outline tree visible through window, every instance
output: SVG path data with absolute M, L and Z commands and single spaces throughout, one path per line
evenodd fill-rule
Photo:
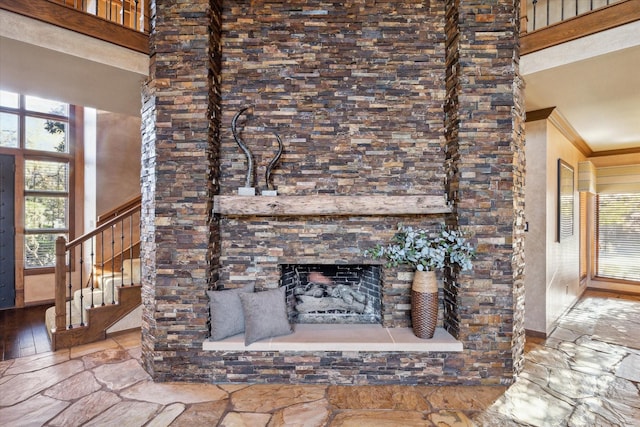
M 37 267 L 47 267 L 55 265 L 55 240 L 58 235 L 66 235 L 68 231 L 68 200 L 69 168 L 66 162 L 31 160 L 25 160 L 25 264 L 26 268 Z
M 640 281 L 640 193 L 636 194 L 599 194 L 597 198 L 596 226 L 597 236 L 597 270 L 595 274 L 599 277 L 636 281 Z

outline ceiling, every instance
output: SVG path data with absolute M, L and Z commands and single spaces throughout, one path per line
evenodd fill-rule
M 640 21 L 524 56 L 521 60 L 521 72 L 526 83 L 525 94 L 527 112 L 554 106 L 594 153 L 613 150 L 640 148 L 640 71 Z

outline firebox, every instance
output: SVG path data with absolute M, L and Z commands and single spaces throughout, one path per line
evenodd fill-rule
M 381 267 L 377 265 L 356 265 L 288 264 L 281 266 L 281 277 L 280 286 L 286 287 L 286 296 L 289 318 L 292 323 L 381 323 Z

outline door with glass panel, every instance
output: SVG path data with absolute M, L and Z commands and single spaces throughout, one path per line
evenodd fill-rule
M 14 228 L 14 176 L 15 172 L 14 163 L 14 157 L 9 155 L 0 155 L 0 309 L 12 307 L 15 305 L 15 252 L 14 241 L 15 237 Z

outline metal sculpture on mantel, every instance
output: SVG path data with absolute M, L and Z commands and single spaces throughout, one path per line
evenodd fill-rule
M 269 163 L 266 168 L 265 175 L 266 186 L 267 190 L 262 192 L 263 195 L 277 195 L 277 190 L 272 186 L 270 178 L 271 172 L 277 164 L 280 159 L 281 155 L 283 151 L 283 144 L 281 139 L 278 134 L 274 132 L 276 138 L 278 143 L 278 149 L 276 154 L 272 160 Z
M 244 112 L 251 107 L 244 107 L 238 111 L 235 115 L 232 120 L 231 126 L 233 135 L 236 142 L 241 149 L 244 153 L 247 159 L 247 172 L 244 187 L 241 187 L 238 191 L 240 195 L 255 195 L 255 189 L 252 185 L 253 177 L 253 159 L 252 155 L 250 151 L 246 145 L 239 136 L 237 132 L 237 120 Z
M 233 135 L 236 142 L 244 153 L 247 159 L 247 172 L 245 182 L 245 186 L 238 189 L 238 193 L 241 195 L 255 195 L 255 188 L 252 186 L 253 182 L 254 166 L 252 153 L 238 134 L 237 129 L 237 121 L 240 116 L 251 107 L 247 106 L 239 110 L 235 115 L 232 120 L 231 126 Z M 266 190 L 261 191 L 263 195 L 276 195 L 277 191 L 272 187 L 270 180 L 271 173 L 277 164 L 283 151 L 283 144 L 281 139 L 278 134 L 274 132 L 274 134 L 278 142 L 278 149 L 276 154 L 266 167 L 265 175 L 266 185 Z

